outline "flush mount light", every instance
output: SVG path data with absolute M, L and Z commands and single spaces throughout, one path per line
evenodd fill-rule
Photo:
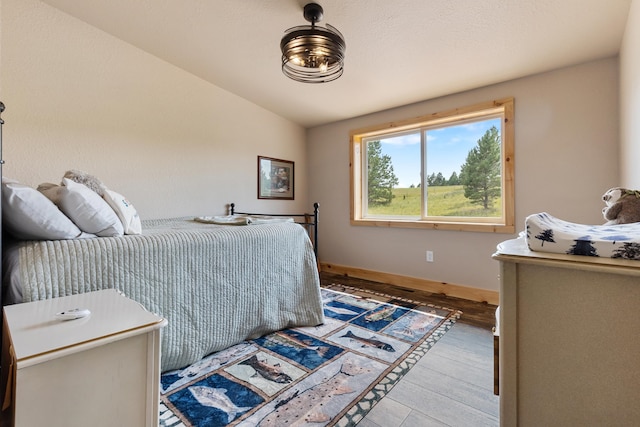
M 323 10 L 321 6 L 315 3 L 305 4 L 303 16 L 312 25 L 298 26 L 286 30 L 280 44 L 282 55 L 282 70 L 285 75 L 294 80 L 307 83 L 321 83 L 333 81 L 340 77 L 343 72 L 346 45 L 342 34 L 335 28 L 327 24 L 326 28 L 315 25 L 323 18 Z

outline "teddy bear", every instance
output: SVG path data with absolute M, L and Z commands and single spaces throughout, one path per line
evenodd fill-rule
M 640 191 L 636 190 L 631 190 L 620 187 L 615 187 L 606 191 L 602 198 L 606 205 L 602 212 L 603 212 L 604 219 L 608 220 L 605 225 L 625 224 L 629 223 L 640 222 Z

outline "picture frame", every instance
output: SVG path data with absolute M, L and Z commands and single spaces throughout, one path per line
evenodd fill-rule
M 258 199 L 279 199 L 294 200 L 294 189 L 295 179 L 294 162 L 270 157 L 258 156 L 258 168 L 257 172 L 258 184 Z

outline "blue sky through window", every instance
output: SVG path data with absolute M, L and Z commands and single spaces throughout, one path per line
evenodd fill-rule
M 481 121 L 429 130 L 427 132 L 427 166 L 426 171 L 427 175 L 442 173 L 445 179 L 449 179 L 454 171 L 459 175 L 462 164 L 466 161 L 467 154 L 477 143 L 487 130 L 494 126 L 500 130 L 501 126 L 501 118 Z M 412 185 L 417 186 L 420 182 L 420 133 L 415 133 L 389 138 L 380 139 L 382 153 L 391 157 L 395 175 L 399 178 L 398 188 L 406 188 Z

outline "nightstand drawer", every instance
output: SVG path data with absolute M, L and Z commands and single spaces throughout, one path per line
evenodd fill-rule
M 4 307 L 2 364 L 5 395 L 2 415 L 3 425 L 30 426 L 40 425 L 55 426 L 111 426 L 115 425 L 158 426 L 158 412 L 160 363 L 160 332 L 167 322 L 112 289 Z M 89 316 L 74 320 L 59 320 L 55 314 L 74 308 L 87 308 L 91 312 Z

